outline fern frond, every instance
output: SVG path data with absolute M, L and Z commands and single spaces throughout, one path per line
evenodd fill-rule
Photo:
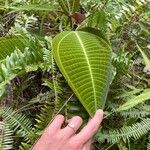
M 5 37 L 0 38 L 0 60 L 2 60 L 6 58 L 8 56 L 13 52 L 15 52 L 13 51 L 17 48 L 21 50 L 23 50 L 25 47 L 24 42 L 23 44 L 22 40 L 18 39 L 20 38 L 16 36 L 12 37 L 9 37 L 5 38 L 7 37 L 3 38 Z
M 13 149 L 13 141 L 14 143 L 13 136 L 13 130 L 11 130 L 9 126 L 7 126 L 9 125 L 3 122 L 0 122 L 0 150 L 9 150 Z
M 53 98 L 54 97 L 54 93 L 52 91 L 48 91 L 48 92 L 38 94 L 35 98 L 31 99 L 29 103 L 27 104 L 32 105 L 36 103 L 42 103 L 40 104 L 44 103 L 49 100 Z
M 113 26 L 115 28 L 120 26 L 121 25 L 125 24 L 125 22 L 131 21 L 132 18 L 133 20 L 135 15 L 140 15 L 138 14 L 144 11 L 140 11 L 145 7 L 143 6 L 147 6 L 150 2 L 149 0 L 142 0 L 130 1 L 126 1 L 122 0 L 124 1 L 113 1 L 109 3 L 108 4 L 108 10 L 112 10 L 111 14 L 113 19 L 111 21 L 109 24 L 109 25 L 113 30 Z M 111 6 L 115 6 L 115 8 L 113 7 Z
M 44 68 L 43 66 L 43 70 L 47 70 L 45 71 L 50 72 L 51 68 L 52 63 L 51 65 L 51 58 L 52 60 L 51 55 L 51 51 L 46 49 L 45 48 L 43 55 L 43 59 L 45 63 L 44 67 L 45 66 Z
M 52 79 L 50 80 L 44 80 L 44 81 L 43 85 L 48 86 L 54 93 L 55 98 L 54 101 L 54 105 L 55 109 L 54 114 L 56 114 L 59 110 L 63 104 L 63 100 L 62 102 L 60 95 L 62 93 L 62 89 L 59 78 L 58 76 L 59 76 L 57 72 L 56 65 L 54 62 L 53 56 L 51 56 L 52 60 L 51 58 L 51 65 Z
M 53 93 L 53 97 L 52 97 L 46 100 L 44 105 L 41 109 L 41 113 L 38 115 L 36 119 L 37 123 L 35 126 L 39 131 L 41 131 L 47 126 L 63 105 L 63 103 L 66 101 L 62 101 L 61 97 L 60 96 L 61 92 L 62 94 L 62 88 L 60 84 L 59 78 L 57 77 L 58 75 L 56 67 L 52 56 L 50 52 L 48 56 L 49 57 L 50 57 L 51 62 L 48 63 L 51 63 L 51 69 L 50 67 L 51 73 L 51 77 L 52 75 L 51 79 L 44 79 L 44 81 L 43 85 L 44 85 L 50 88 L 51 92 Z
M 49 35 L 49 37 L 47 36 L 45 37 L 46 45 L 44 48 L 43 57 L 43 59 L 45 63 L 45 67 L 42 69 L 48 71 L 46 72 L 51 72 L 52 68 L 52 58 L 51 47 L 51 43 L 52 39 Z
M 147 150 L 150 150 L 150 135 L 149 133 L 148 137 Z
M 28 141 L 32 140 L 30 138 L 33 133 L 32 130 L 32 124 L 30 120 L 25 115 L 21 113 L 19 113 L 15 111 L 11 108 L 6 108 L 8 107 L 4 108 L 3 109 L 3 110 L 1 114 L 1 116 L 6 123 L 7 121 L 7 123 L 11 129 L 12 130 L 17 133 L 17 135 L 20 137 L 22 137 L 26 140 L 24 141 Z
M 43 131 L 47 126 L 52 119 L 53 115 L 54 107 L 54 102 L 49 101 L 52 99 L 47 99 L 47 101 L 45 101 L 45 103 L 43 107 L 42 106 L 41 111 L 39 115 L 37 115 L 36 119 L 35 119 L 37 123 L 36 122 L 35 128 L 37 131 L 37 133 Z
M 131 138 L 136 139 L 134 140 L 138 139 L 144 135 L 147 135 L 145 134 L 149 133 L 150 129 L 150 118 L 145 118 L 147 119 L 143 119 L 140 123 L 136 123 L 131 126 L 126 126 L 121 128 L 121 129 L 109 131 L 105 131 L 103 132 L 98 135 L 98 140 L 101 141 L 107 140 L 110 143 L 115 143 L 122 139 L 125 142 L 130 141 Z
M 28 72 L 32 70 L 33 72 L 33 69 L 37 70 L 41 59 L 39 52 L 31 51 L 30 51 L 27 49 L 26 49 L 23 54 L 20 50 L 15 50 L 14 53 L 13 53 L 0 63 L 0 91 L 3 90 L 6 85 L 9 84 L 12 79 L 18 75 L 24 72 Z
M 126 5 L 122 5 L 122 10 L 123 10 L 120 15 L 121 16 L 125 15 L 123 16 L 128 18 L 132 16 L 136 11 L 140 11 L 144 6 L 148 5 L 148 4 L 150 1 L 148 0 L 138 0 L 136 1 L 127 3 Z
M 49 71 L 51 67 L 51 64 L 49 63 L 51 60 L 50 56 L 51 54 L 50 50 L 48 50 L 44 47 L 47 47 L 46 41 L 42 39 L 39 39 L 35 37 L 31 37 L 31 35 L 27 35 L 25 36 L 15 37 L 18 38 L 17 40 L 13 39 L 12 38 L 10 42 L 7 41 L 11 39 L 8 39 L 3 41 L 2 44 L 0 41 L 0 45 L 3 44 L 3 46 L 8 43 L 8 47 L 8 50 L 6 46 L 6 51 L 7 53 L 5 54 L 1 46 L 0 49 L 0 53 L 2 50 L 1 57 L 3 58 L 7 55 L 8 55 L 6 58 L 0 61 L 0 98 L 7 84 L 9 84 L 11 80 L 17 76 L 27 72 L 35 71 L 40 68 L 43 71 Z M 13 46 L 11 50 L 11 46 L 9 48 L 9 44 L 10 45 L 14 45 L 14 48 Z M 21 42 L 20 43 L 20 45 L 17 43 Z M 22 47 L 20 46 L 21 45 L 22 42 Z M 15 45 L 15 42 L 16 40 L 16 44 Z M 50 59 L 49 61 L 47 60 Z
M 62 88 L 60 84 L 60 79 L 59 81 L 58 75 L 54 75 L 56 74 L 56 65 L 55 67 L 56 63 L 55 65 L 53 57 L 52 55 L 52 80 L 53 86 L 55 97 L 54 104 L 55 102 L 54 106 L 55 104 L 55 109 L 53 115 L 54 116 L 60 109 L 63 105 L 63 102 L 60 96 L 60 95 L 62 92 Z
M 128 70 L 130 66 L 131 62 L 131 57 L 129 53 L 127 52 L 123 52 L 125 51 L 121 50 L 118 55 L 114 55 L 113 60 L 112 62 L 114 67 L 117 69 L 117 73 L 120 72 L 126 75 L 128 75 Z
M 34 37 L 30 37 L 30 35 L 27 36 L 29 37 L 20 37 L 19 41 L 20 41 L 23 43 L 24 49 L 20 50 L 21 49 L 16 49 L 16 50 L 13 48 L 14 51 L 8 56 L 0 62 L 0 93 L 4 93 L 2 92 L 5 87 L 12 79 L 18 75 L 22 74 L 24 72 L 28 72 L 37 70 L 39 67 L 44 68 L 45 64 L 43 62 L 43 52 L 42 45 L 40 45 L 40 41 L 42 43 L 39 39 L 39 41 L 35 38 Z M 7 54 L 11 52 L 8 48 L 8 52 Z M 13 41 L 9 42 L 13 45 Z M 1 54 L 2 56 L 6 56 L 2 53 Z M 15 46 L 17 46 L 16 43 Z M 0 49 L 1 51 L 1 47 Z
M 141 108 L 137 109 L 136 108 L 126 111 L 124 111 L 120 112 L 120 115 L 126 118 L 128 117 L 133 118 L 143 118 L 149 115 L 150 115 L 150 111 L 145 110 Z
M 32 146 L 32 145 L 25 143 L 21 143 L 20 147 L 19 145 L 19 150 L 30 150 Z
M 144 111 L 134 110 L 136 111 L 131 111 L 121 112 L 121 115 L 126 118 L 128 117 L 135 118 L 145 117 L 149 115 L 150 115 L 150 112 Z
M 150 89 L 148 88 L 144 90 L 142 90 L 144 91 L 137 96 L 135 96 L 127 100 L 127 102 L 126 102 L 120 106 L 119 105 L 118 111 L 127 110 L 136 106 L 145 102 L 145 101 L 150 99 Z

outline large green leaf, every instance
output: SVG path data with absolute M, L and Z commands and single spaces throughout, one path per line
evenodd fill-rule
M 53 40 L 52 44 L 53 54 L 57 64 L 60 70 L 64 76 L 70 86 L 82 104 L 90 115 L 93 116 L 93 115 L 98 108 L 103 108 L 104 106 L 107 93 L 111 71 L 111 57 L 112 51 L 110 47 L 104 40 L 97 36 L 93 34 L 87 32 L 81 31 L 76 31 L 68 32 L 66 31 L 56 36 Z

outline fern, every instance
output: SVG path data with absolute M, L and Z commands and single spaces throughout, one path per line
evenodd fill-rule
M 130 117 L 131 118 L 142 118 L 146 117 L 150 115 L 150 112 L 142 109 L 140 110 L 139 111 L 140 107 L 139 109 L 134 109 L 126 111 L 124 111 L 120 112 L 121 116 L 125 117 L 126 118 Z
M 21 143 L 20 147 L 19 145 L 19 150 L 30 150 L 31 149 L 31 145 L 26 143 Z
M 53 97 L 50 98 L 46 100 L 44 105 L 41 109 L 41 111 L 39 115 L 38 114 L 36 118 L 37 124 L 34 126 L 40 131 L 42 131 L 50 122 L 60 109 L 62 106 L 63 105 L 62 100 L 58 94 L 61 90 L 62 89 L 58 86 L 57 81 L 54 81 L 55 85 L 52 84 L 54 83 L 47 80 L 44 80 L 44 81 L 43 85 L 47 86 L 51 89 L 52 89 L 53 92 L 52 92 Z
M 150 106 L 146 104 L 141 104 L 137 106 L 137 107 L 130 109 L 126 111 L 121 111 L 120 114 L 122 116 L 125 118 L 145 118 L 149 116 L 150 114 Z
M 54 93 L 52 91 L 48 91 L 48 92 L 38 94 L 35 98 L 31 99 L 29 103 L 26 105 L 20 108 L 19 111 L 24 111 L 31 106 L 36 105 L 38 104 L 40 107 L 41 108 L 39 114 L 37 114 L 35 119 L 36 123 L 34 126 L 35 137 L 36 136 L 38 136 L 39 132 L 40 132 L 47 126 L 49 122 L 52 118 L 54 102 L 52 100 L 54 97 Z
M 131 57 L 129 53 L 124 51 L 125 50 L 123 50 L 119 51 L 119 54 L 115 55 L 114 53 L 113 61 L 114 62 L 112 62 L 114 67 L 117 69 L 117 73 L 121 73 L 126 75 L 128 72 L 128 70 L 131 64 Z
M 10 83 L 10 81 L 18 75 L 24 72 L 34 71 L 38 69 L 39 63 L 40 58 L 41 60 L 41 56 L 39 56 L 39 52 L 29 51 L 27 48 L 23 54 L 20 50 L 15 50 L 14 53 L 13 53 L 0 63 L 0 91 L 3 90 L 6 85 Z
M 127 102 L 126 102 L 119 107 L 118 110 L 118 111 L 127 110 L 139 104 L 141 104 L 145 102 L 145 101 L 150 99 L 150 90 L 148 87 L 147 89 L 142 92 L 142 93 L 137 96 L 134 96 L 134 97 L 127 100 Z
M 15 52 L 13 51 L 17 48 L 21 50 L 22 51 L 24 50 L 25 46 L 22 40 L 18 39 L 22 37 L 13 36 L 15 37 L 9 37 L 5 38 L 7 37 L 0 38 L 0 60 L 2 60 L 6 58 L 8 56 L 13 52 Z
M 0 122 L 0 149 L 3 150 L 11 150 L 13 147 L 13 141 L 14 143 L 13 134 L 13 130 L 10 129 L 9 125 L 3 122 Z
M 128 148 L 134 150 L 146 149 L 150 150 L 150 135 L 148 135 L 150 130 L 150 118 L 149 120 L 150 110 L 149 101 L 144 101 L 136 106 L 125 111 L 116 112 L 118 107 L 128 100 L 141 94 L 145 88 L 149 88 L 149 78 L 140 70 L 141 66 L 133 66 L 136 61 L 139 54 L 134 55 L 131 51 L 132 49 L 137 51 L 137 47 L 133 44 L 133 40 L 137 39 L 137 42 L 141 48 L 149 48 L 149 8 L 150 0 L 136 0 L 132 1 L 124 0 L 113 1 L 105 0 L 100 1 L 98 0 L 89 1 L 83 0 L 69 0 L 70 4 L 65 0 L 38 1 L 34 0 L 20 0 L 6 1 L 0 0 L 1 19 L 6 13 L 10 14 L 9 10 L 15 12 L 16 16 L 15 24 L 11 28 L 3 27 L 6 24 L 2 22 L 2 32 L 5 28 L 8 34 L 15 34 L 21 31 L 28 35 L 22 36 L 0 38 L 0 95 L 9 92 L 11 86 L 11 92 L 16 103 L 19 103 L 19 109 L 5 108 L 0 109 L 0 130 L 3 134 L 0 133 L 0 149 L 12 149 L 29 150 L 37 137 L 40 136 L 44 129 L 58 112 L 64 108 L 62 112 L 67 119 L 75 115 L 80 115 L 84 121 L 88 120 L 88 115 L 82 105 L 80 104 L 75 96 L 71 96 L 66 102 L 65 99 L 73 93 L 66 83 L 61 74 L 56 67 L 51 52 L 51 38 L 60 31 L 65 30 L 73 30 L 69 26 L 70 15 L 75 12 L 83 13 L 87 18 L 84 22 L 88 28 L 81 28 L 81 30 L 96 34 L 110 44 L 107 37 L 108 35 L 111 40 L 115 56 L 113 60 L 114 70 L 114 76 L 108 98 L 106 103 L 105 112 L 108 113 L 109 119 L 104 118 L 102 132 L 98 134 L 98 141 L 94 145 L 95 149 L 113 149 L 120 149 L 124 150 Z M 26 89 L 16 85 L 16 79 L 23 81 L 30 77 L 30 74 L 26 76 L 28 72 L 36 71 L 31 74 L 36 74 L 40 69 L 40 79 L 46 87 L 41 86 L 35 87 L 37 91 L 44 92 L 37 95 L 29 95 L 28 90 L 30 86 Z M 42 30 L 45 29 L 45 24 L 51 37 L 47 36 L 44 39 L 38 35 L 38 38 L 28 33 L 28 31 L 36 34 L 40 32 L 43 36 Z M 19 112 L 24 111 L 30 107 L 29 113 L 32 113 L 32 122 L 29 117 Z M 4 97 L 2 103 L 7 105 L 8 97 Z M 137 78 L 138 70 L 141 76 Z M 15 106 L 12 101 L 10 107 Z M 14 89 L 14 83 L 18 88 Z M 69 18 L 64 16 L 64 12 Z M 95 27 L 92 31 L 90 27 Z M 98 33 L 96 29 L 101 29 Z M 35 90 L 33 86 L 30 89 Z M 22 98 L 26 100 L 28 101 L 22 101 Z M 16 90 L 19 93 L 15 94 Z M 25 12 L 30 11 L 29 14 Z M 123 37 L 127 35 L 126 39 Z M 16 76 L 17 78 L 12 81 Z M 79 4 L 81 5 L 79 9 Z
M 48 55 L 50 59 L 51 63 L 51 76 L 52 76 L 51 80 L 44 80 L 44 81 L 43 85 L 48 86 L 54 93 L 55 98 L 54 100 L 54 104 L 55 110 L 54 108 L 53 116 L 57 113 L 63 104 L 61 99 L 60 94 L 62 94 L 62 88 L 60 82 L 58 72 L 56 75 L 57 70 L 56 65 L 53 58 L 52 53 L 50 57 L 50 55 Z
M 142 136 L 147 134 L 148 132 L 149 134 L 150 128 L 150 119 L 148 118 L 144 119 L 139 123 L 136 123 L 131 126 L 127 126 L 123 127 L 122 128 L 117 130 L 107 131 L 103 132 L 98 135 L 98 140 L 100 141 L 104 141 L 105 139 L 110 143 L 115 143 L 122 139 L 125 142 L 129 141 L 132 138 L 136 140 L 142 137 Z
M 37 123 L 35 125 L 35 129 L 36 129 L 38 134 L 42 134 L 40 132 L 44 130 L 52 119 L 53 115 L 52 116 L 54 109 L 54 103 L 49 101 L 51 100 L 49 99 L 47 99 L 47 102 L 46 100 L 44 106 L 42 106 L 41 110 L 39 115 L 37 115 L 35 120 L 36 120 Z
M 7 121 L 7 123 L 9 126 L 12 131 L 13 129 L 13 132 L 17 132 L 17 134 L 19 137 L 23 137 L 25 140 L 26 141 L 28 142 L 32 139 L 30 139 L 33 134 L 32 129 L 32 124 L 30 120 L 23 114 L 19 113 L 15 111 L 11 108 L 6 108 L 8 107 L 2 109 L 4 110 L 1 112 L 1 116 L 6 123 Z
M 150 133 L 148 137 L 147 150 L 150 150 Z
M 126 22 L 131 21 L 134 17 L 134 16 L 139 14 L 140 13 L 144 11 L 141 11 L 144 7 L 145 6 L 149 4 L 150 2 L 149 0 L 142 0 L 132 1 L 128 1 L 122 0 L 124 1 L 112 1 L 109 3 L 108 4 L 106 8 L 110 11 L 111 10 L 112 10 L 109 16 L 111 16 L 111 22 L 109 22 L 109 26 L 111 29 L 115 29 L 120 26 L 125 25 Z M 111 6 L 115 6 L 115 8 L 113 7 Z
M 29 35 L 29 39 L 25 39 L 24 38 L 23 43 L 27 46 L 23 51 L 19 49 L 14 50 L 14 52 L 12 53 L 0 62 L 0 96 L 2 95 L 7 84 L 9 84 L 11 80 L 17 76 L 27 72 L 35 71 L 40 68 L 44 71 L 44 70 L 48 70 L 51 66 L 48 61 L 44 62 L 43 61 L 45 57 L 44 56 L 44 52 L 47 53 L 49 52 L 50 54 L 50 50 L 46 50 L 43 48 L 45 45 L 44 41 L 41 41 L 33 37 L 31 38 Z M 10 54 L 11 51 L 8 50 Z M 11 44 L 13 44 L 12 41 Z M 4 54 L 3 56 L 5 56 Z
M 37 130 L 38 128 L 38 131 L 42 131 L 50 122 L 53 118 L 59 111 L 63 105 L 65 101 L 62 101 L 61 97 L 60 96 L 62 93 L 62 88 L 60 83 L 59 76 L 60 75 L 56 74 L 56 69 L 57 71 L 51 52 L 48 56 L 50 59 L 51 57 L 51 62 L 48 61 L 47 62 L 51 63 L 51 68 L 49 68 L 51 73 L 51 79 L 44 79 L 44 81 L 43 85 L 47 86 L 53 94 L 53 97 L 49 98 L 45 103 L 45 104 L 41 109 L 41 111 L 39 115 L 37 115 L 36 122 L 37 120 L 37 124 L 35 126 Z M 46 60 L 47 60 L 47 56 L 46 55 Z
M 43 53 L 43 59 L 45 63 L 44 68 L 43 66 L 43 70 L 47 70 L 45 71 L 50 72 L 52 67 L 51 64 L 52 66 L 51 62 L 52 58 L 51 57 L 51 51 L 46 49 L 45 49 Z
M 52 99 L 54 97 L 54 93 L 52 91 L 48 91 L 48 92 L 38 94 L 36 97 L 30 100 L 29 105 L 32 105 L 36 103 L 44 104 L 46 101 Z
M 61 93 L 62 95 L 62 90 L 59 79 L 56 74 L 56 77 L 55 74 L 56 70 L 55 65 L 57 64 L 54 64 L 54 60 L 52 57 L 52 79 L 54 92 L 55 96 L 55 101 L 54 99 L 55 104 L 55 108 L 54 115 L 58 112 L 62 105 L 63 105 L 62 100 L 60 96 Z

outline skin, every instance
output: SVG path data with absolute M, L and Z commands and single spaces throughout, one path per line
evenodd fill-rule
M 68 125 L 64 128 L 61 128 L 65 120 L 64 116 L 60 115 L 57 115 L 55 119 L 53 121 L 45 130 L 42 136 L 41 137 L 34 146 L 33 149 L 34 150 L 92 150 L 92 139 L 95 134 L 97 131 L 102 121 L 103 117 L 103 112 L 102 110 L 98 110 L 95 114 L 93 118 L 89 120 L 89 121 L 85 127 L 78 133 L 76 133 L 77 131 L 81 126 L 83 121 L 82 120 L 79 116 L 75 116 L 68 121 Z M 74 126 L 73 129 L 69 126 Z

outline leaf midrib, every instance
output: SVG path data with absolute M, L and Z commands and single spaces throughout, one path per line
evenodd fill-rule
M 78 39 L 81 45 L 82 46 L 83 46 L 83 51 L 85 51 L 85 53 L 86 53 L 84 45 L 82 43 L 82 40 L 80 38 L 79 36 L 78 38 L 78 34 L 76 35 L 76 32 L 72 31 L 73 32 L 70 32 L 63 37 L 59 42 L 57 46 L 57 51 L 58 55 L 56 56 L 60 59 L 57 60 L 61 60 L 60 57 L 59 52 L 59 48 L 62 41 L 68 36 L 73 33 L 75 33 L 75 34 Z M 61 63 L 59 63 L 61 67 L 60 67 L 63 71 L 64 72 L 66 77 L 67 77 L 69 83 L 70 81 L 71 85 L 75 92 L 78 96 L 79 99 L 81 99 L 80 93 L 79 93 L 73 85 L 71 81 L 64 68 Z M 95 106 L 95 111 L 97 108 L 96 97 L 95 93 L 96 95 L 94 85 L 93 74 L 92 75 L 92 82 L 93 84 L 92 84 L 94 92 L 94 98 L 95 104 L 94 102 Z M 87 108 L 88 113 L 91 114 L 89 110 Z M 90 66 L 90 70 L 91 68 L 91 66 L 89 65 L 87 66 Z M 87 58 L 87 53 L 86 56 Z M 82 102 L 83 104 L 83 101 Z
M 97 105 L 96 96 L 95 85 L 92 71 L 90 63 L 88 57 L 86 50 L 80 37 L 77 32 L 74 32 L 80 44 L 85 56 L 86 61 L 88 65 L 89 70 L 91 78 L 92 85 L 94 94 L 94 98 L 95 104 L 94 102 L 95 106 L 95 111 L 97 109 Z

